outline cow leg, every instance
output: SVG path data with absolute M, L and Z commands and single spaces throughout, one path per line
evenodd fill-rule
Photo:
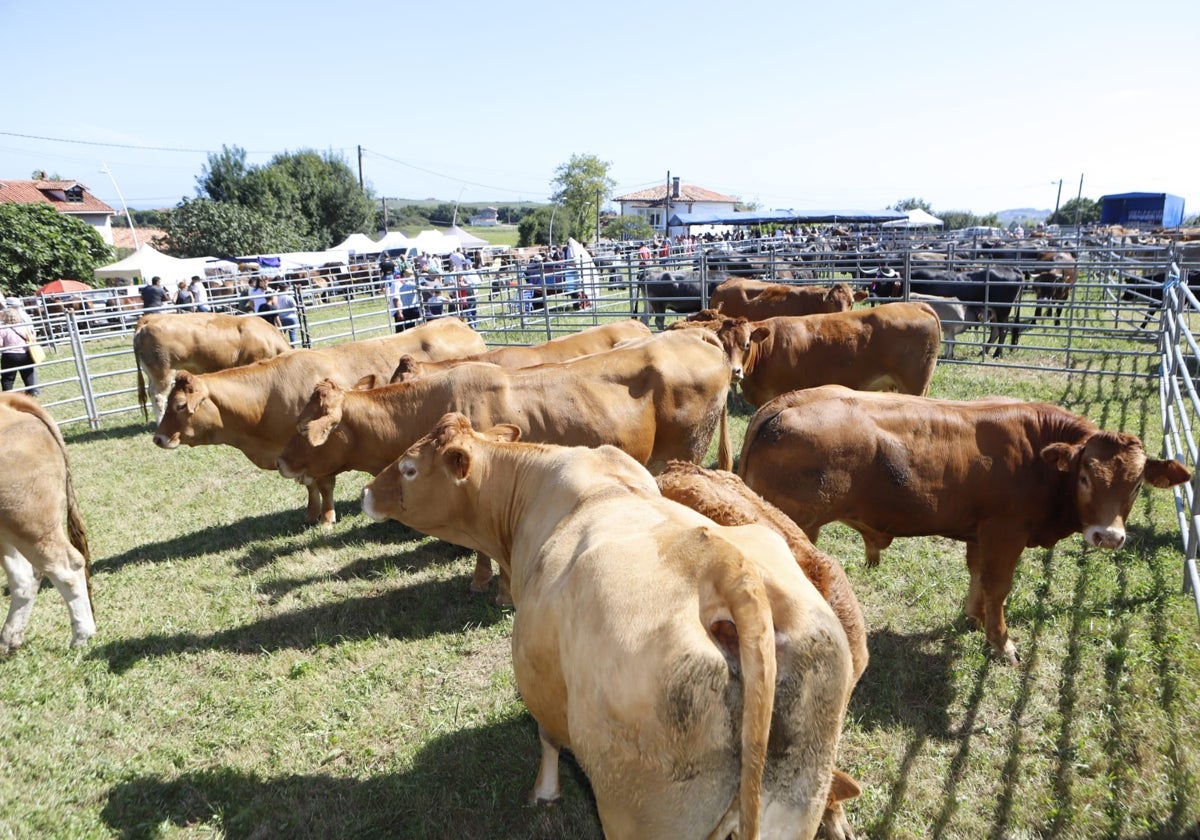
M 161 382 L 157 377 L 150 375 L 148 384 L 150 392 L 151 402 L 154 408 L 156 424 L 161 422 L 166 410 L 166 402 L 172 383 L 171 378 Z
M 478 551 L 476 554 L 476 566 L 468 589 L 473 593 L 483 593 L 488 590 L 488 586 L 493 576 L 492 562 L 490 556 Z
M 881 551 L 887 548 L 893 540 L 891 536 L 859 524 L 855 523 L 850 526 L 858 530 L 864 541 L 867 566 L 873 568 L 879 565 Z
M 966 559 L 969 575 L 969 586 L 965 609 L 966 614 L 976 629 L 982 630 L 984 626 L 984 606 L 980 575 L 981 561 L 981 552 L 978 542 L 967 542 L 966 547 Z
M 37 593 L 39 580 L 30 563 L 19 553 L 10 547 L 5 547 L 3 555 L 3 564 L 7 577 L 11 600 L 9 613 L 0 635 L 0 654 L 6 654 L 21 647 L 24 641 L 25 632 Z
M 61 544 L 50 548 L 46 555 L 48 560 L 44 572 L 63 598 L 71 615 L 72 635 L 71 647 L 83 646 L 96 631 L 83 555 L 59 536 Z
M 330 476 L 311 480 L 305 485 L 308 494 L 306 514 L 306 524 L 319 524 L 325 527 L 332 526 L 336 521 L 336 512 L 334 504 L 334 489 L 336 476 Z
M 539 724 L 539 736 L 541 747 L 541 762 L 534 788 L 530 795 L 530 803 L 534 805 L 554 803 L 560 798 L 559 763 L 559 748 Z
M 980 534 L 978 561 L 985 633 L 995 652 L 1013 666 L 1019 662 L 1015 647 L 1008 635 L 1004 611 L 1005 602 L 1011 590 L 1014 572 L 1024 546 L 1024 533 L 1002 522 Z

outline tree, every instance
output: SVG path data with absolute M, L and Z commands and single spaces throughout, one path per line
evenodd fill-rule
M 164 226 L 163 250 L 178 257 L 225 256 L 315 250 L 325 247 L 299 232 L 295 228 L 240 205 L 203 198 L 191 200 L 185 199 L 171 214 Z
M 557 224 L 558 215 L 553 208 L 539 207 L 524 217 L 518 224 L 518 247 L 527 247 L 540 244 L 544 245 L 549 243 L 549 232 L 552 215 Z M 565 241 L 565 237 L 560 237 L 560 241 Z
M 1100 202 L 1087 198 L 1076 198 L 1068 201 L 1060 207 L 1058 211 L 1047 218 L 1047 224 L 1070 225 L 1085 225 L 1099 223 L 1101 216 L 1101 206 Z
M 914 209 L 920 209 L 933 215 L 938 215 L 933 213 L 931 206 L 926 200 L 919 198 L 912 197 L 896 202 L 890 209 L 902 212 L 907 212 Z
M 557 189 L 550 199 L 560 207 L 555 216 L 556 238 L 565 242 L 569 236 L 586 243 L 592 239 L 596 230 L 599 206 L 617 184 L 609 175 L 610 164 L 593 155 L 572 155 L 570 161 L 559 166 L 555 171 L 555 177 L 550 184 Z
M 197 194 L 202 198 L 243 207 L 282 225 L 294 227 L 317 248 L 329 247 L 354 232 L 374 232 L 376 223 L 376 209 L 373 200 L 359 188 L 354 172 L 344 160 L 332 154 L 321 155 L 312 150 L 276 155 L 265 167 L 246 164 L 246 151 L 235 146 L 223 148 L 221 153 L 209 155 L 208 162 L 197 179 Z
M 34 293 L 41 285 L 56 279 L 71 279 L 87 282 L 94 280 L 94 269 L 113 261 L 113 251 L 103 240 L 96 229 L 74 217 L 60 213 L 49 205 L 10 204 L 0 204 L 0 282 L 9 294 L 24 296 Z
M 606 223 L 602 229 L 603 236 L 611 240 L 621 241 L 653 239 L 655 231 L 646 221 L 644 217 L 638 216 L 617 216 Z

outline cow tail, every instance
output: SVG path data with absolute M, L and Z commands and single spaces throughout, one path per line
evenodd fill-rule
M 65 469 L 65 490 L 67 505 L 67 528 L 69 541 L 84 558 L 84 570 L 89 602 L 93 609 L 91 579 L 91 557 L 84 523 L 78 507 L 71 474 L 70 462 L 65 442 L 60 430 L 52 417 L 39 406 L 37 411 L 29 411 L 41 421 L 55 441 L 61 453 Z
M 719 423 L 719 428 L 717 466 L 719 470 L 732 471 L 733 467 L 728 418 L 728 398 L 723 403 Z
M 719 597 L 729 608 L 736 631 L 736 646 L 743 689 L 740 776 L 738 803 L 740 815 L 738 836 L 752 838 L 759 837 L 763 778 L 775 695 L 776 665 L 773 621 L 765 586 L 757 570 L 742 555 L 722 552 L 714 566 L 714 587 Z
M 135 358 L 135 366 L 137 374 L 137 397 L 144 417 L 144 421 L 148 422 L 147 395 L 139 350 L 139 333 L 135 330 L 133 341 L 133 347 Z

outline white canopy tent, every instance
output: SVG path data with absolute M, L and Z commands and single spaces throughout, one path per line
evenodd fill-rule
M 442 255 L 449 254 L 461 246 L 456 236 L 442 234 L 435 230 L 423 230 L 410 243 L 422 252 L 435 255 Z
M 134 253 L 122 260 L 93 270 L 95 277 L 106 281 L 120 279 L 131 282 L 148 281 L 155 276 L 159 276 L 167 284 L 190 279 L 193 275 L 205 276 L 205 269 L 221 262 L 207 257 L 180 259 L 161 253 L 148 244 L 142 244 Z
M 380 253 L 385 250 L 401 249 L 410 247 L 415 243 L 399 231 L 390 231 L 370 248 L 360 252 L 363 253 Z
M 379 244 L 363 233 L 353 233 L 347 237 L 344 241 L 330 248 L 331 251 L 343 251 L 352 254 L 368 254 L 377 253 L 382 250 Z
M 882 226 L 888 228 L 935 227 L 943 225 L 943 221 L 937 218 L 920 208 L 914 208 L 911 210 L 907 211 L 907 218 L 884 222 Z
M 456 225 L 452 225 L 448 233 L 456 237 L 461 247 L 465 249 L 472 249 L 485 247 L 490 244 L 488 241 L 474 235 L 465 231 Z

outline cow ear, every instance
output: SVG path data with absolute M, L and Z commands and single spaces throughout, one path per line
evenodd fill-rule
M 1060 472 L 1070 472 L 1078 447 L 1066 443 L 1058 442 L 1047 446 L 1041 450 L 1041 457 L 1047 463 L 1053 466 Z
M 176 386 L 182 389 L 186 397 L 187 412 L 192 415 L 197 409 L 208 397 L 208 390 L 203 380 L 187 371 L 180 371 L 176 378 Z
M 868 291 L 862 289 L 858 289 L 853 294 L 853 298 L 855 302 L 860 302 L 867 299 L 869 295 Z
M 1186 482 L 1191 478 L 1191 471 L 1183 464 L 1173 459 L 1147 459 L 1144 468 L 1144 476 L 1147 483 L 1156 488 L 1166 488 Z
M 769 327 L 763 326 L 758 326 L 751 332 L 750 339 L 751 343 L 760 342 L 767 338 L 770 333 Z
M 860 786 L 855 779 L 842 771 L 835 768 L 833 772 L 833 777 L 828 799 L 839 802 L 858 797 L 861 792 Z
M 398 364 L 389 382 L 394 383 L 409 381 L 415 378 L 419 375 L 419 364 L 415 358 L 409 354 L 404 354 L 400 359 Z
M 301 425 L 298 430 L 311 446 L 321 446 L 326 442 L 334 429 L 340 424 L 343 413 L 344 392 L 327 380 L 320 385 L 315 393 L 317 404 L 314 415 L 311 419 Z
M 377 387 L 377 379 L 376 374 L 372 373 L 364 376 L 357 381 L 353 386 L 353 390 L 369 390 Z
M 471 456 L 465 447 L 455 445 L 444 449 L 442 455 L 447 467 L 455 481 L 459 483 L 465 480 L 469 473 L 471 462 Z
M 520 439 L 521 433 L 519 427 L 512 424 L 505 423 L 494 426 L 483 433 L 485 437 L 498 442 L 515 442 Z

